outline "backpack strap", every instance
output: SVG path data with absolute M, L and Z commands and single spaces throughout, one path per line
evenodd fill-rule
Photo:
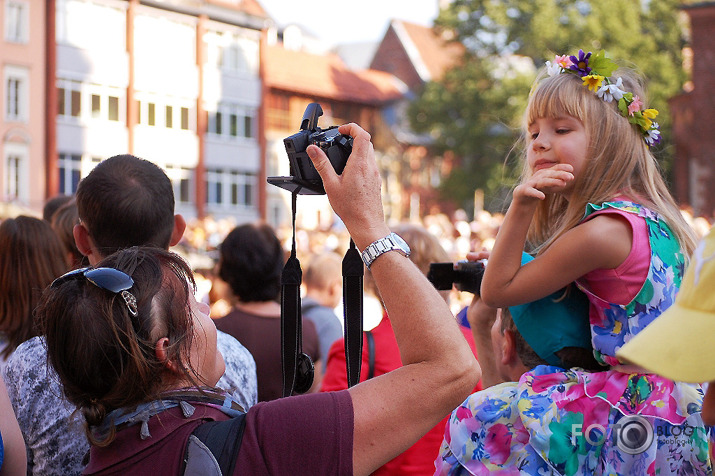
M 374 377 L 375 369 L 375 346 L 374 337 L 371 331 L 364 331 L 367 340 L 368 354 L 368 373 L 367 378 L 368 380 Z
M 229 475 L 233 474 L 240 448 L 245 428 L 245 412 L 226 421 L 209 421 L 198 426 L 189 437 L 185 453 L 185 468 L 184 475 L 197 474 L 216 474 Z M 212 463 L 212 459 L 219 469 L 221 473 L 210 473 L 208 468 L 215 467 Z

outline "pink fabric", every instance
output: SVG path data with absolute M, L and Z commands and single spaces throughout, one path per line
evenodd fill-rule
M 589 215 L 588 219 L 605 214 L 616 214 L 626 219 L 632 227 L 632 243 L 631 252 L 621 265 L 614 269 L 598 269 L 588 273 L 578 281 L 594 294 L 605 301 L 623 305 L 630 303 L 640 291 L 647 277 L 649 268 L 651 251 L 645 219 L 635 214 L 613 208 L 609 208 Z M 614 286 L 615 281 L 622 284 L 618 286 Z

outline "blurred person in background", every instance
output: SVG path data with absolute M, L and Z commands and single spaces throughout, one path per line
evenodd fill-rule
M 0 368 L 3 368 L 8 356 L 22 343 L 36 335 L 33 317 L 33 311 L 43 290 L 57 277 L 67 271 L 66 253 L 60 240 L 47 222 L 33 217 L 21 216 L 5 219 L 0 225 L 0 347 Z
M 219 277 L 229 285 L 232 293 L 233 309 L 225 316 L 215 321 L 216 327 L 237 339 L 251 352 L 255 360 L 258 385 L 258 401 L 269 401 L 282 397 L 283 378 L 281 356 L 281 308 L 279 301 L 281 290 L 281 273 L 286 260 L 281 244 L 272 228 L 268 224 L 254 223 L 237 226 L 231 231 L 220 246 Z M 302 350 L 311 357 L 316 368 L 314 384 L 315 389 L 319 388 L 321 369 L 319 343 L 315 325 L 310 321 L 304 318 L 302 330 Z

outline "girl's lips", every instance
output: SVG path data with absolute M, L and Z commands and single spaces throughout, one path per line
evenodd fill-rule
M 556 165 L 556 162 L 543 160 L 540 160 L 535 163 L 534 168 L 533 166 L 534 171 L 552 167 L 552 166 Z

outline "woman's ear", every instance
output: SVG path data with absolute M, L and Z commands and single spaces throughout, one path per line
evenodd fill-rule
M 155 355 L 157 359 L 161 362 L 168 368 L 173 371 L 178 373 L 180 368 L 174 360 L 170 360 L 168 356 L 169 352 L 168 350 L 170 343 L 168 337 L 163 337 L 156 342 L 155 349 Z

